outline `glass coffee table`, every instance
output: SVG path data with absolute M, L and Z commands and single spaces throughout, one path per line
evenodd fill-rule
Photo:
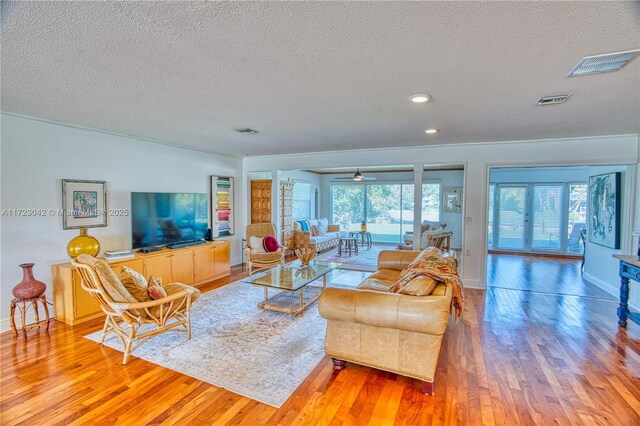
M 322 291 L 326 286 L 326 275 L 331 271 L 339 267 L 339 263 L 312 260 L 308 266 L 302 266 L 299 260 L 287 264 L 278 266 L 267 271 L 250 276 L 242 280 L 242 282 L 260 286 L 264 288 L 264 300 L 257 305 L 258 308 L 293 314 L 301 314 L 319 298 Z M 322 287 L 309 284 L 315 281 L 322 277 Z M 281 290 L 270 298 L 268 294 L 269 289 Z

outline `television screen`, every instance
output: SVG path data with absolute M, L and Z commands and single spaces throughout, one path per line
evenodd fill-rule
M 205 238 L 208 230 L 208 195 L 204 193 L 150 193 L 133 192 L 131 196 L 132 238 L 133 249 L 152 246 L 159 246 L 182 241 Z

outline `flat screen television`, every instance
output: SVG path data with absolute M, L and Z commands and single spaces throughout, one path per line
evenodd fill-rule
M 133 249 L 154 246 L 161 246 L 182 241 L 205 238 L 208 230 L 208 195 L 204 193 L 165 193 L 131 192 L 132 239 Z

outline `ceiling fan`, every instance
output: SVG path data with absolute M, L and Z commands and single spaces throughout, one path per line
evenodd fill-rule
M 357 182 L 365 180 L 376 180 L 376 178 L 366 177 L 365 178 L 359 170 L 359 168 L 358 167 L 356 171 L 353 176 L 354 177 L 338 177 L 334 179 L 337 180 L 351 180 Z

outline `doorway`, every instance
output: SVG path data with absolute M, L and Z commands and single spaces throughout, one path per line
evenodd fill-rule
M 514 252 L 552 254 L 574 256 L 581 256 L 584 251 L 584 241 L 580 231 L 586 228 L 587 183 L 580 181 L 554 183 L 537 182 L 521 183 L 491 183 L 489 190 L 488 231 L 488 247 L 490 252 Z

